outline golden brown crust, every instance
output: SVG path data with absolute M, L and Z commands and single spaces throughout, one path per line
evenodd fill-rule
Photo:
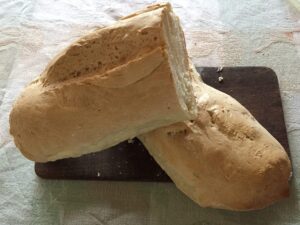
M 167 38 L 164 34 L 164 20 L 171 18 L 171 7 L 167 4 L 121 21 L 110 27 L 98 30 L 80 39 L 69 47 L 53 60 L 39 78 L 32 82 L 23 92 L 14 105 L 10 115 L 10 131 L 18 148 L 22 151 L 25 156 L 32 160 L 41 162 L 50 161 L 62 158 L 79 156 L 88 153 L 101 150 L 144 132 L 190 118 L 196 115 L 182 105 L 175 81 L 177 75 L 173 73 L 169 57 L 172 50 L 167 45 Z M 184 46 L 180 57 L 188 59 Z M 181 38 L 177 41 L 185 42 Z
M 200 84 L 197 88 L 199 111 L 197 119 L 179 123 L 152 131 L 139 137 L 155 159 L 175 183 L 177 187 L 193 200 L 203 207 L 211 207 L 235 210 L 252 210 L 265 207 L 282 198 L 289 195 L 289 186 L 288 182 L 291 171 L 291 166 L 287 155 L 282 147 L 253 117 L 244 107 L 231 97 L 204 84 Z

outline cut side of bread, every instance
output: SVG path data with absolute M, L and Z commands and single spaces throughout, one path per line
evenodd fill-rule
M 283 148 L 273 136 L 269 134 L 241 104 L 231 97 L 203 83 L 196 82 L 195 87 L 199 109 L 197 119 L 178 123 L 138 136 L 154 158 L 174 182 L 179 189 L 201 206 L 243 211 L 263 208 L 289 195 L 289 179 L 291 172 L 291 165 L 287 155 Z M 195 78 L 199 76 L 194 70 Z
M 16 145 L 26 157 L 34 161 L 41 162 L 51 161 L 69 157 L 77 157 L 81 155 L 105 149 L 120 142 L 151 130 L 177 122 L 193 118 L 197 115 L 197 106 L 192 83 L 192 76 L 190 72 L 184 36 L 178 18 L 173 14 L 170 4 L 156 4 L 119 21 L 112 26 L 97 30 L 81 38 L 62 52 L 51 62 L 40 76 L 27 86 L 15 103 L 10 115 L 10 131 L 13 136 Z

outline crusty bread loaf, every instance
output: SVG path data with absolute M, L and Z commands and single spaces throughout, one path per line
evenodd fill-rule
M 211 207 L 235 210 L 251 210 L 265 207 L 289 194 L 289 187 L 288 182 L 291 172 L 291 166 L 287 155 L 282 147 L 255 119 L 245 108 L 230 96 L 202 83 L 196 83 L 196 90 L 199 109 L 197 119 L 179 123 L 152 131 L 139 137 L 154 158 L 175 183 L 177 187 L 198 204 L 204 207 Z
M 27 158 L 40 162 L 51 161 L 68 157 L 73 157 L 107 148 L 120 142 L 156 128 L 195 117 L 197 108 L 193 88 L 190 81 L 191 77 L 188 64 L 188 57 L 183 33 L 178 18 L 173 14 L 170 4 L 157 4 L 122 19 L 110 27 L 97 30 L 78 40 L 56 57 L 47 67 L 44 72 L 25 89 L 14 105 L 10 115 L 10 131 L 14 138 L 15 144 Z

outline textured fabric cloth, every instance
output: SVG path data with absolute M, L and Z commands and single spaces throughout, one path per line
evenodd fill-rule
M 117 182 L 78 181 L 65 181 L 43 180 L 37 177 L 34 172 L 33 163 L 22 156 L 14 145 L 8 131 L 8 116 L 13 102 L 23 88 L 42 71 L 51 58 L 75 39 L 92 29 L 110 24 L 118 18 L 154 2 L 147 0 L 134 1 L 108 0 L 39 1 L 31 0 L 0 0 L 0 224 L 42 225 L 47 224 L 85 225 L 89 224 L 126 225 L 255 225 L 281 225 L 300 224 L 300 211 L 299 207 L 300 189 L 299 185 L 300 171 L 300 49 L 300 12 L 295 5 L 298 0 L 285 1 L 275 0 L 266 1 L 202 0 L 177 0 L 171 1 L 176 13 L 181 19 L 186 36 L 188 49 L 194 63 L 198 66 L 266 66 L 272 68 L 277 74 L 279 79 L 293 164 L 292 194 L 290 198 L 263 210 L 253 212 L 239 213 L 199 207 L 169 183 Z

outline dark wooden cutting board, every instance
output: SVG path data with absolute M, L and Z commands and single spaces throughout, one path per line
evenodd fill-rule
M 73 158 L 60 160 L 53 162 L 35 164 L 35 171 L 38 176 L 48 179 L 81 179 L 127 181 L 170 181 L 170 179 L 148 153 L 142 144 L 136 138 L 130 143 L 127 141 L 103 151 L 82 156 L 78 158 Z M 220 71 L 215 67 L 196 68 L 201 74 L 204 82 L 232 96 L 245 106 L 268 131 L 282 144 L 289 154 L 289 149 L 280 94 L 277 77 L 271 69 L 263 67 L 227 67 Z M 223 81 L 218 80 L 222 75 Z

